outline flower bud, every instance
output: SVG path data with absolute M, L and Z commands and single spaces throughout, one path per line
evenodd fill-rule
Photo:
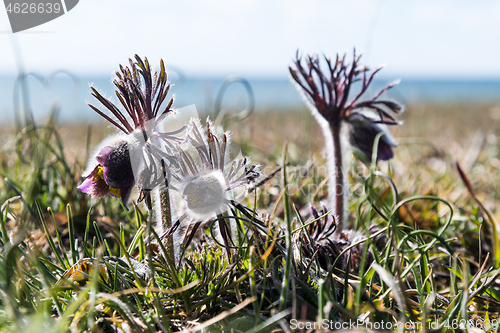
M 78 189 L 85 193 L 89 194 L 93 197 L 101 198 L 107 195 L 116 197 L 121 199 L 123 203 L 128 209 L 127 204 L 132 189 L 135 184 L 135 180 L 129 153 L 129 143 L 125 140 L 116 140 L 108 138 L 103 143 L 109 142 L 111 144 L 105 146 L 99 150 L 97 154 L 90 159 L 89 166 L 91 166 L 91 171 L 84 172 L 83 176 L 84 180 Z
M 370 112 L 365 111 L 352 114 L 347 121 L 350 126 L 348 128 L 348 141 L 351 146 L 360 150 L 368 160 L 371 160 L 373 151 L 373 147 L 376 136 L 381 132 L 385 134 L 379 138 L 377 157 L 378 155 L 378 160 L 390 160 L 394 155 L 391 147 L 397 147 L 397 143 L 385 124 L 376 123 L 377 119 L 375 115 Z

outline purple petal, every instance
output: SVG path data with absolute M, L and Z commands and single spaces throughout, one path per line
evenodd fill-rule
M 394 155 L 393 151 L 391 147 L 388 143 L 383 140 L 381 140 L 379 141 L 378 150 L 378 159 L 384 161 L 391 159 Z
M 98 165 L 93 168 L 91 172 L 88 173 L 90 174 L 82 174 L 82 178 L 87 178 L 88 180 L 88 178 L 92 179 L 99 165 Z
M 101 198 L 104 197 L 109 194 L 109 187 L 105 182 L 104 180 L 100 179 L 95 180 L 91 178 L 88 178 L 77 188 L 81 190 L 81 191 L 90 195 L 93 197 Z
M 353 117 L 352 117 L 354 121 L 350 123 L 349 138 L 349 143 L 354 147 L 360 150 L 368 160 L 371 160 L 375 138 L 381 132 L 386 133 L 379 139 L 377 155 L 378 160 L 389 160 L 394 156 L 392 148 L 397 146 L 389 131 L 384 126 L 374 123 L 369 123 L 370 119 L 366 118 L 359 114 L 355 115 L 362 118 L 360 119 L 366 119 L 364 123 Z
M 92 196 L 92 197 L 96 197 L 101 198 L 106 196 L 109 192 L 109 187 L 104 180 L 99 178 L 97 179 L 93 178 L 96 171 L 100 166 L 98 165 L 90 174 L 89 176 L 85 177 L 86 178 L 77 188 L 83 192 Z
M 90 177 L 86 179 L 76 188 L 78 189 L 84 193 L 89 194 L 90 194 L 92 186 L 93 186 L 92 181 L 92 177 Z
M 122 188 L 120 190 L 121 198 L 122 202 L 127 210 L 127 211 L 129 210 L 128 205 L 128 203 L 133 186 L 128 186 L 130 187 Z
M 96 157 L 96 159 L 101 165 L 105 165 L 107 159 L 109 154 L 114 150 L 114 148 L 109 146 L 105 146 L 107 147 L 102 148 Z

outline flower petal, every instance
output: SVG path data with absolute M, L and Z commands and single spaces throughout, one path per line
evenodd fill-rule
M 133 186 L 129 186 L 129 187 L 120 188 L 121 200 L 125 207 L 127 211 L 129 210 L 128 205 L 128 203 Z
M 109 186 L 118 189 L 130 187 L 134 185 L 134 176 L 127 142 L 122 142 L 110 150 L 112 151 L 106 151 L 107 157 L 103 165 L 104 167 L 104 179 Z
M 349 127 L 348 139 L 351 146 L 360 150 L 368 160 L 371 160 L 373 150 L 373 146 L 376 136 L 383 131 L 384 135 L 380 139 L 378 145 L 378 160 L 387 160 L 393 157 L 393 152 L 391 147 L 396 147 L 397 144 L 392 135 L 385 124 L 374 123 L 379 119 L 375 115 L 370 112 L 358 112 L 352 114 L 347 121 L 350 126 Z
M 93 186 L 92 182 L 92 178 L 90 177 L 91 178 L 87 178 L 76 188 L 78 189 L 84 193 L 90 194 L 92 186 Z
M 96 159 L 101 165 L 105 165 L 107 159 L 109 154 L 113 151 L 114 148 L 110 146 L 106 146 L 100 150 L 96 157 Z
M 88 176 L 82 183 L 82 184 L 77 187 L 80 190 L 84 193 L 91 195 L 93 197 L 101 198 L 104 197 L 109 194 L 109 187 L 103 179 L 98 177 L 94 177 Z
M 390 144 L 388 144 L 387 140 L 384 140 L 385 135 L 380 139 L 378 147 L 378 159 L 383 161 L 391 159 L 394 155 L 393 151 Z
M 120 134 L 118 135 L 110 135 L 100 142 L 94 150 L 87 164 L 87 166 L 82 175 L 84 177 L 88 177 L 95 169 L 99 164 L 104 165 L 98 161 L 98 156 L 106 152 L 100 152 L 106 147 L 113 147 L 122 142 L 128 139 L 127 135 Z

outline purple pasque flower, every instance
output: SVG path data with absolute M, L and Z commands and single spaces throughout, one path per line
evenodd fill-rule
M 369 71 L 367 67 L 359 65 L 360 56 L 356 56 L 355 50 L 352 63 L 348 65 L 345 54 L 341 59 L 338 54 L 334 62 L 325 57 L 325 65 L 322 69 L 318 55 L 307 56 L 305 68 L 297 51 L 294 69 L 289 67 L 291 75 L 298 87 L 313 115 L 321 126 L 325 139 L 329 185 L 328 202 L 334 213 L 338 225 L 335 232 L 338 237 L 341 232 L 345 214 L 346 183 L 343 153 L 344 149 L 341 138 L 342 128 L 348 127 L 348 135 L 350 144 L 359 149 L 370 161 L 373 144 L 378 133 L 382 132 L 386 134 L 380 139 L 378 149 L 378 159 L 390 159 L 393 155 L 392 149 L 396 144 L 392 137 L 387 130 L 385 125 L 394 125 L 399 124 L 392 115 L 399 112 L 403 109 L 398 103 L 388 100 L 378 99 L 384 92 L 399 83 L 395 82 L 382 89 L 371 98 L 362 101 L 361 97 L 366 93 L 375 75 L 382 67 L 375 70 L 368 75 Z M 359 87 L 359 91 L 353 95 L 353 87 Z
M 378 68 L 368 75 L 369 69 L 359 64 L 360 57 L 354 52 L 352 64 L 346 63 L 346 54 L 340 59 L 338 54 L 334 63 L 325 57 L 327 67 L 324 71 L 320 65 L 320 61 L 317 55 L 307 56 L 305 69 L 302 64 L 302 60 L 297 53 L 295 64 L 296 69 L 289 68 L 292 77 L 300 88 L 314 115 L 326 120 L 331 130 L 334 131 L 346 123 L 351 125 L 349 136 L 354 136 L 349 141 L 352 146 L 359 149 L 367 155 L 367 159 L 371 159 L 371 149 L 364 148 L 373 144 L 376 135 L 381 132 L 387 133 L 381 139 L 381 145 L 379 145 L 379 159 L 383 160 L 391 158 L 393 154 L 391 148 L 397 145 L 393 137 L 383 139 L 390 134 L 386 126 L 377 125 L 396 125 L 400 124 L 392 115 L 403 110 L 401 105 L 393 101 L 379 99 L 382 94 L 399 83 L 399 80 L 392 83 L 382 89 L 371 98 L 364 100 L 360 99 L 367 91 L 375 76 L 384 66 Z M 352 97 L 355 82 L 359 82 L 359 91 Z M 364 135 L 357 132 L 369 132 Z M 385 150 L 380 154 L 380 149 Z
M 387 124 L 375 122 L 380 119 L 372 112 L 365 110 L 364 110 L 351 114 L 347 123 L 348 131 L 347 135 L 349 144 L 354 147 L 360 150 L 369 161 L 371 159 L 373 151 L 373 144 L 377 135 L 382 132 L 385 134 L 380 137 L 378 144 L 377 159 L 383 161 L 391 159 L 394 155 L 392 148 L 398 146 L 396 141 L 388 129 Z
M 151 207 L 150 191 L 164 181 L 161 164 L 169 165 L 175 162 L 174 153 L 174 143 L 183 141 L 177 135 L 183 131 L 183 126 L 172 132 L 164 132 L 162 128 L 164 119 L 175 112 L 171 109 L 173 98 L 169 100 L 166 106 L 162 106 L 170 89 L 163 60 L 160 61 L 160 71 L 153 74 L 147 58 L 143 61 L 137 54 L 134 61 L 129 59 L 130 67 L 120 65 L 120 71 L 115 73 L 117 77 L 113 82 L 117 89 L 115 93 L 120 103 L 119 107 L 99 93 L 95 88 L 91 87 L 93 96 L 106 108 L 107 112 L 102 111 L 93 105 L 89 106 L 123 133 L 106 138 L 98 147 L 88 164 L 87 170 L 83 173 L 84 181 L 78 188 L 84 192 L 96 197 L 102 197 L 109 195 L 121 198 L 126 207 L 131 191 L 135 184 L 139 185 L 142 198 L 147 198 L 148 207 Z
M 91 168 L 82 174 L 85 179 L 81 185 L 77 187 L 81 191 L 95 197 L 101 198 L 107 195 L 120 198 L 126 207 L 130 196 L 131 191 L 135 183 L 129 151 L 129 144 L 122 136 L 108 138 L 104 141 L 105 147 L 99 149 L 95 157 L 95 163 L 91 164 Z

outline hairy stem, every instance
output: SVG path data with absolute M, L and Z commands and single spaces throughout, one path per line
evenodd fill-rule
M 341 141 L 341 124 L 340 120 L 329 122 L 323 117 L 312 103 L 308 102 L 307 104 L 313 116 L 314 116 L 321 128 L 325 139 L 325 145 L 327 164 L 327 177 L 329 178 L 328 189 L 328 208 L 332 209 L 337 222 L 335 234 L 339 235 L 343 229 L 345 200 L 344 185 L 344 176 Z
M 344 214 L 344 174 L 342 157 L 342 153 L 340 133 L 340 124 L 331 124 L 330 129 L 332 136 L 332 141 L 333 151 L 328 154 L 333 158 L 328 157 L 328 171 L 330 179 L 329 186 L 329 201 L 333 203 L 333 209 L 334 215 L 337 219 L 337 225 L 335 233 L 338 235 L 343 230 Z
M 159 192 L 158 197 L 156 201 L 159 206 L 157 212 L 157 216 L 159 224 L 160 223 L 162 231 L 165 231 L 170 229 L 172 225 L 171 213 L 169 193 L 168 188 L 162 188 L 154 190 Z M 166 236 L 164 242 L 164 246 L 167 251 L 166 255 L 168 255 L 171 259 L 175 260 L 175 252 L 174 247 L 173 236 Z

